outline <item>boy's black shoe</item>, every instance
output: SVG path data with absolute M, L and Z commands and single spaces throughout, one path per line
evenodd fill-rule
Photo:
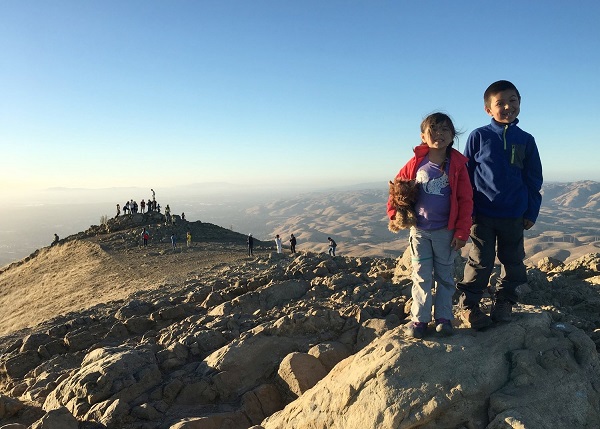
M 459 315 L 462 321 L 466 324 L 470 325 L 470 327 L 476 330 L 481 330 L 487 328 L 493 324 L 492 318 L 484 313 L 478 306 L 472 309 L 464 309 L 460 311 Z
M 512 303 L 509 301 L 501 299 L 497 299 L 492 309 L 490 314 L 491 318 L 494 322 L 501 323 L 509 323 L 512 319 Z

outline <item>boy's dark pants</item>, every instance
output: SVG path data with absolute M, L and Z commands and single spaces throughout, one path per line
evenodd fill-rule
M 523 218 L 494 218 L 477 215 L 471 230 L 472 244 L 465 267 L 463 281 L 457 284 L 457 289 L 462 292 L 458 304 L 463 308 L 472 309 L 478 306 L 484 292 L 488 285 L 494 266 L 497 245 L 497 255 L 501 265 L 501 275 L 496 290 L 496 298 L 506 300 L 516 304 L 518 297 L 516 290 L 518 286 L 527 282 L 526 269 L 523 262 L 525 255 L 524 247 Z

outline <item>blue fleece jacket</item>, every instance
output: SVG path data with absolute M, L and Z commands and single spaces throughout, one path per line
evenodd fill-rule
M 517 126 L 518 119 L 509 124 L 501 124 L 492 119 L 491 124 L 475 129 L 468 137 L 464 154 L 469 159 L 467 166 L 473 189 L 474 213 L 496 218 L 515 218 L 522 217 L 535 222 L 538 216 L 542 199 L 540 191 L 543 182 L 541 162 L 534 137 Z

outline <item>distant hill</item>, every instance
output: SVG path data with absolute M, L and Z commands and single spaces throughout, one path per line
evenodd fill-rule
M 558 206 L 583 209 L 596 210 L 600 207 L 600 183 L 589 180 L 579 182 L 561 183 L 545 183 L 542 189 L 543 201 L 544 205 L 550 205 L 554 204 Z
M 272 237 L 277 234 L 287 237 L 293 232 L 298 239 L 298 249 L 327 252 L 327 237 L 332 236 L 338 243 L 337 252 L 342 255 L 377 257 L 399 257 L 404 251 L 408 243 L 408 231 L 400 231 L 397 235 L 387 229 L 386 205 L 388 192 L 384 185 L 379 189 L 349 190 L 335 190 L 302 194 L 293 198 L 280 199 L 246 208 L 247 221 L 264 222 Z M 597 239 L 600 235 L 600 219 L 595 214 L 600 196 L 600 183 L 591 181 L 566 183 L 548 183 L 543 186 L 542 211 L 534 228 L 525 234 L 528 259 L 533 263 L 546 256 L 556 257 L 561 260 L 568 260 L 596 250 Z M 467 252 L 469 243 L 462 253 Z
M 580 209 L 597 210 L 600 208 L 600 183 L 593 181 L 578 181 L 580 182 L 560 183 L 550 183 L 544 184 L 542 191 L 543 195 L 543 203 L 545 206 L 556 205 L 561 207 L 576 208 Z

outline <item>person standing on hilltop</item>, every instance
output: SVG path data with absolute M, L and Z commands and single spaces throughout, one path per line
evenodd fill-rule
M 52 247 L 53 246 L 58 244 L 59 242 L 59 237 L 55 232 L 54 235 L 54 239 L 50 246 Z
M 335 253 L 337 245 L 335 241 L 330 237 L 328 237 L 329 246 L 329 250 L 328 251 L 329 255 L 335 257 Z
M 253 250 L 254 240 L 252 236 L 252 234 L 249 234 L 247 239 L 248 251 L 248 256 L 252 256 L 253 254 Z
M 165 225 L 171 223 L 170 210 L 170 208 L 168 204 L 167 204 L 165 208 Z
M 145 208 L 146 204 L 143 198 L 140 203 L 140 207 L 142 215 L 144 212 L 145 214 Z
M 280 234 L 277 234 L 275 240 L 276 245 L 277 253 L 281 254 L 282 252 L 282 241 L 279 235 Z
M 120 206 L 117 202 L 116 207 L 117 212 L 115 217 L 118 217 L 119 216 L 121 212 Z
M 456 130 L 450 117 L 443 113 L 436 112 L 429 115 L 423 120 L 420 127 L 422 143 L 414 149 L 414 155 L 401 169 L 395 178 L 407 181 L 416 180 L 418 193 L 414 208 L 416 216 L 416 225 L 411 227 L 409 237 L 412 265 L 412 290 L 411 321 L 407 326 L 406 332 L 408 336 L 419 339 L 424 337 L 433 314 L 436 326 L 435 331 L 441 335 L 451 335 L 453 331 L 452 297 L 455 291 L 454 270 L 454 262 L 458 250 L 465 246 L 468 239 L 473 205 L 472 192 L 466 165 L 468 159 L 452 147 L 457 135 Z M 388 217 L 393 220 L 398 213 L 398 208 L 392 204 L 393 199 L 391 194 L 387 206 Z
M 292 254 L 295 254 L 296 252 L 296 247 L 297 241 L 295 236 L 293 235 L 295 234 L 291 234 L 289 242 L 290 242 L 290 249 Z
M 526 269 L 523 261 L 525 257 L 524 242 L 524 230 L 529 230 L 537 220 L 542 200 L 541 189 L 543 181 L 541 160 L 534 137 L 518 127 L 521 96 L 515 85 L 509 81 L 501 80 L 491 84 L 484 92 L 484 109 L 491 118 L 491 124 L 476 129 L 469 135 L 464 153 L 469 160 L 467 166 L 473 189 L 474 198 L 473 225 L 471 231 L 472 244 L 464 270 L 463 280 L 457 284 L 461 294 L 458 302 L 462 309 L 459 317 L 474 329 L 483 329 L 495 322 L 510 322 L 512 317 L 512 307 L 518 300 L 517 286 L 527 283 Z M 496 256 L 501 264 L 501 275 L 496 286 L 493 306 L 489 317 L 480 308 L 480 302 L 490 280 Z

